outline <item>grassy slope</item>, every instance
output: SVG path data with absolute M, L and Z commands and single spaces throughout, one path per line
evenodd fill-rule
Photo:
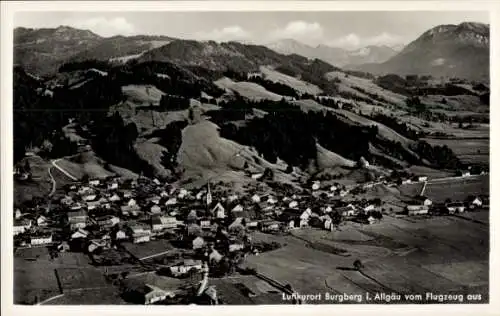
M 293 88 L 301 93 L 306 93 L 316 95 L 323 91 L 315 85 L 309 83 L 296 78 L 291 76 L 286 75 L 275 70 L 269 67 L 260 66 L 260 70 L 266 79 L 274 82 L 278 82 L 289 86 Z
M 122 87 L 122 91 L 128 100 L 137 105 L 145 105 L 147 106 L 151 104 L 158 105 L 160 101 L 162 95 L 166 94 L 152 85 L 128 85 Z
M 341 83 L 337 83 L 341 91 L 346 91 L 351 92 L 360 96 L 370 98 L 369 96 L 352 88 L 352 86 L 360 88 L 369 93 L 373 94 L 377 94 L 384 99 L 389 103 L 403 107 L 405 104 L 405 97 L 388 90 L 386 90 L 373 83 L 372 80 L 351 75 L 346 78 L 345 73 L 336 71 L 325 74 L 325 76 L 328 80 L 332 80 L 336 78 L 340 79 Z
M 219 88 L 231 91 L 235 91 L 244 97 L 252 100 L 256 100 L 267 99 L 277 101 L 282 100 L 283 96 L 274 93 L 267 90 L 263 87 L 255 83 L 251 82 L 236 82 L 226 77 L 224 77 L 214 82 Z
M 329 168 L 338 166 L 343 167 L 353 167 L 357 164 L 353 161 L 345 158 L 340 155 L 330 151 L 324 148 L 319 144 L 317 145 L 318 155 L 318 164 L 321 169 Z
M 105 169 L 103 166 L 105 162 L 94 154 L 93 152 L 89 151 L 80 154 L 74 157 L 66 159 L 61 159 L 56 164 L 62 168 L 70 174 L 79 179 L 86 175 L 87 175 L 91 178 L 104 178 L 113 175 L 113 173 Z
M 143 160 L 149 163 L 155 170 L 159 177 L 166 177 L 170 175 L 170 172 L 162 165 L 161 160 L 164 152 L 167 152 L 166 148 L 160 145 L 153 142 L 153 140 L 146 140 L 142 141 L 137 141 L 134 147 L 139 157 Z

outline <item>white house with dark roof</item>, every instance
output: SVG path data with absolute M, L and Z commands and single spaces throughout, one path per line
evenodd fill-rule
M 86 212 L 82 210 L 77 211 L 69 212 L 68 211 L 67 216 L 70 227 L 71 231 L 72 230 L 80 228 L 85 228 L 87 224 L 88 218 L 88 216 Z
M 48 225 L 48 221 L 46 217 L 42 215 L 40 215 L 37 219 L 37 226 L 42 227 L 44 227 Z
M 52 243 L 53 239 L 52 238 L 52 234 L 50 233 L 38 233 L 30 236 L 30 244 L 34 246 L 37 245 L 44 245 Z
M 220 202 L 212 209 L 212 215 L 213 213 L 216 218 L 222 219 L 226 217 L 225 210 L 225 209 Z

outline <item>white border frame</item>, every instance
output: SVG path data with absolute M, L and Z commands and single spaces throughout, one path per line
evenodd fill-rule
M 478 305 L 382 305 L 264 306 L 246 307 L 228 306 L 218 307 L 186 306 L 152 307 L 134 306 L 24 306 L 13 305 L 13 256 L 12 211 L 13 203 L 12 172 L 13 168 L 12 145 L 12 75 L 13 53 L 13 19 L 15 11 L 88 11 L 92 12 L 115 11 L 414 11 L 490 11 L 490 70 L 500 70 L 498 41 L 500 37 L 499 21 L 500 17 L 500 1 L 465 0 L 387 1 L 374 1 L 196 1 L 31 1 L 1 1 L 1 8 L 1 113 L 1 149 L 0 154 L 1 196 L 0 200 L 3 217 L 1 221 L 1 271 L 2 293 L 1 298 L 3 315 L 31 315 L 37 313 L 43 313 L 49 315 L 87 315 L 96 312 L 108 315 L 135 315 L 146 312 L 150 315 L 179 314 L 199 315 L 213 312 L 221 315 L 266 313 L 275 314 L 301 315 L 305 313 L 318 314 L 343 313 L 352 315 L 363 314 L 402 314 L 411 315 L 451 313 L 465 315 L 481 314 L 488 315 L 500 315 L 499 302 L 500 297 L 498 272 L 493 268 L 500 266 L 498 243 L 499 234 L 494 234 L 500 215 L 494 212 L 500 205 L 494 194 L 496 187 L 496 166 L 490 163 L 490 193 L 492 199 L 490 221 L 490 303 Z M 500 76 L 494 71 L 490 71 L 491 89 L 490 162 L 497 156 L 498 134 L 500 129 L 492 123 L 499 114 L 495 101 L 499 100 Z

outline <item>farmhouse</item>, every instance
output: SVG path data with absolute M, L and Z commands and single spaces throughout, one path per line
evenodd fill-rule
M 87 231 L 80 228 L 78 230 L 74 232 L 71 236 L 71 239 L 80 239 L 87 238 L 89 234 Z
M 131 215 L 137 215 L 138 213 L 141 209 L 138 205 L 128 206 L 130 205 L 125 205 L 120 207 L 122 215 L 126 216 Z
M 197 270 L 201 270 L 203 266 L 201 260 L 199 260 L 185 259 L 184 261 L 176 265 L 170 267 L 170 270 L 173 276 L 179 276 L 187 273 L 191 270 L 195 269 Z
M 416 198 L 415 196 L 415 201 L 414 201 L 416 205 L 431 206 L 433 202 L 428 198 L 424 196 L 417 196 Z
M 165 202 L 165 204 L 166 206 L 173 205 L 177 204 L 177 199 L 175 198 L 171 198 Z
M 465 207 L 463 203 L 461 202 L 451 202 L 453 203 L 448 203 L 445 205 L 448 210 L 450 214 L 459 213 L 461 213 L 465 211 Z
M 176 228 L 178 224 L 178 220 L 174 217 L 166 216 L 154 216 L 151 220 L 152 230 L 155 231 L 159 231 L 165 229 L 171 229 Z
M 339 213 L 341 216 L 346 217 L 350 217 L 355 215 L 356 213 L 356 208 L 351 204 L 348 205 L 343 207 L 336 208 L 335 211 Z
M 153 205 L 150 209 L 150 213 L 153 214 L 160 214 L 161 212 L 161 207 L 158 205 Z
M 126 235 L 125 231 L 124 231 L 120 229 L 114 232 L 114 239 L 119 240 L 127 239 L 127 235 Z
M 108 215 L 104 216 L 96 218 L 97 224 L 101 227 L 105 228 L 109 228 L 112 227 L 120 222 L 120 220 L 118 217 L 111 215 Z
M 112 183 L 108 183 L 107 188 L 109 190 L 114 190 L 118 189 L 118 183 L 116 182 L 110 182 Z
M 300 227 L 304 227 L 308 225 L 309 219 L 310 219 L 312 214 L 312 210 L 309 208 L 307 208 L 300 216 Z
M 149 231 L 144 231 L 142 232 L 134 233 L 132 236 L 133 243 L 137 243 L 135 244 L 141 243 L 145 243 L 150 241 L 151 239 L 151 232 Z
M 90 195 L 85 195 L 81 198 L 85 201 L 93 201 L 95 200 L 97 196 L 94 194 L 88 194 Z
M 65 206 L 68 206 L 72 204 L 73 203 L 73 199 L 69 196 L 64 196 L 66 197 L 63 197 L 60 201 L 61 204 Z
M 129 231 L 129 235 L 133 236 L 132 237 L 133 243 L 140 243 L 149 242 L 151 238 L 151 230 L 147 228 L 142 225 L 136 224 L 131 224 L 127 226 L 127 227 Z
M 428 214 L 429 210 L 429 207 L 424 205 L 409 205 L 405 208 L 407 208 L 408 214 L 410 216 L 423 215 Z
M 70 206 L 70 210 L 75 211 L 82 209 L 83 205 L 82 204 L 77 202 L 77 203 L 74 204 Z
M 71 212 L 70 211 L 67 215 L 68 221 L 70 225 L 70 229 L 72 230 L 80 228 L 85 228 L 87 224 L 88 216 L 86 212 L 82 210 L 79 211 Z
M 205 244 L 205 243 L 204 239 L 200 236 L 197 236 L 192 242 L 192 249 L 194 250 L 201 249 Z
M 296 208 L 298 207 L 298 203 L 297 201 L 293 201 L 289 203 L 288 207 L 294 209 L 292 208 Z
M 77 193 L 81 196 L 88 194 L 92 194 L 93 190 L 89 187 L 85 186 L 81 186 L 83 187 L 80 187 Z
M 90 180 L 89 183 L 90 186 L 99 186 L 100 184 L 100 180 L 98 179 L 92 179 L 94 180 Z
M 258 194 L 254 194 L 251 198 L 252 202 L 256 203 L 260 203 L 261 199 L 259 195 Z
M 468 207 L 470 209 L 480 208 L 483 204 L 483 203 L 480 197 L 476 197 L 472 196 L 467 199 Z
M 23 233 L 31 228 L 32 224 L 30 220 L 24 219 L 20 220 L 15 220 L 14 223 L 14 235 L 17 235 Z
M 87 210 L 93 210 L 99 207 L 102 204 L 98 201 L 90 201 L 92 202 L 88 202 L 86 203 L 87 207 Z
M 30 237 L 30 244 L 34 246 L 37 245 L 43 245 L 52 243 L 52 234 L 50 233 L 38 233 L 40 234 L 35 234 L 31 236 Z
M 426 182 L 428 179 L 428 177 L 426 176 L 420 176 L 417 178 L 418 182 Z
M 124 294 L 129 300 L 146 305 L 150 305 L 164 300 L 168 297 L 172 297 L 175 295 L 172 293 L 164 290 L 156 286 L 148 284 L 145 284 L 135 279 L 127 279 L 123 281 L 123 283 L 125 289 Z
M 280 223 L 279 221 L 271 220 L 264 220 L 259 222 L 259 229 L 264 232 L 267 232 L 278 231 L 280 227 Z
M 319 181 L 315 181 L 312 185 L 312 190 L 319 190 L 320 188 L 320 183 Z
M 212 212 L 215 216 L 216 218 L 221 219 L 225 218 L 226 217 L 225 213 L 225 209 L 224 208 L 221 204 L 220 201 L 212 210 Z
M 202 229 L 206 229 L 210 228 L 212 223 L 210 219 L 211 218 L 203 218 L 198 222 L 200 222 L 200 226 Z
M 48 225 L 48 221 L 46 217 L 42 215 L 40 215 L 37 219 L 37 226 L 42 227 L 44 227 Z

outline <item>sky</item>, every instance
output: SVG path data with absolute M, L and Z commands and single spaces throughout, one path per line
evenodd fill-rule
M 316 46 L 321 44 L 350 49 L 355 49 L 370 45 L 378 45 L 399 46 L 407 44 L 432 27 L 443 24 L 457 24 L 463 22 L 476 22 L 489 23 L 489 15 L 487 11 L 380 11 L 286 12 L 130 12 L 62 12 L 17 12 L 14 17 L 14 25 L 33 28 L 54 27 L 65 25 L 90 30 L 104 37 L 119 35 L 164 35 L 178 38 L 202 40 L 228 41 L 233 40 L 251 43 L 264 44 L 283 39 L 294 39 L 309 45 Z

